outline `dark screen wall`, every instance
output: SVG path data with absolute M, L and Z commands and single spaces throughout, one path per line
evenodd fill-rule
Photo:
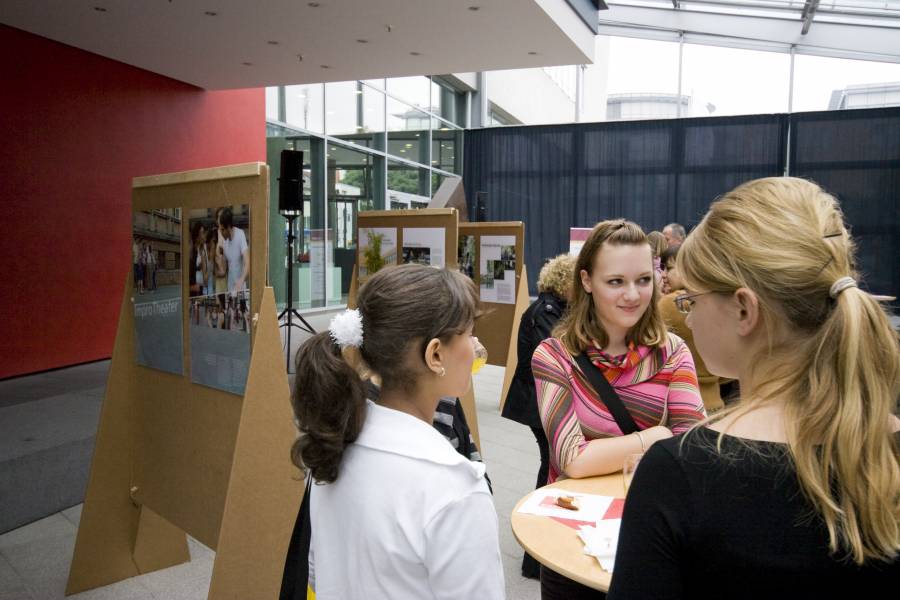
M 0 24 L 0 71 L 3 83 L 0 98 L 0 198 L 3 232 L 0 238 L 0 298 L 0 378 L 29 373 L 104 358 L 111 356 L 124 284 L 130 269 L 131 185 L 132 177 L 245 162 L 265 161 L 264 89 L 210 92 Z
M 531 294 L 536 293 L 535 279 L 545 259 L 569 250 L 569 227 L 590 227 L 600 220 L 623 217 L 635 221 L 649 231 L 674 221 L 690 227 L 697 224 L 713 200 L 746 180 L 785 174 L 790 144 L 790 173 L 816 180 L 840 199 L 848 220 L 860 242 L 859 266 L 870 289 L 881 293 L 900 293 L 897 255 L 900 232 L 897 201 L 900 194 L 900 108 L 782 115 L 763 115 L 498 128 L 466 131 L 464 185 L 471 215 L 476 192 L 487 192 L 487 221 L 523 220 L 526 227 L 525 250 Z

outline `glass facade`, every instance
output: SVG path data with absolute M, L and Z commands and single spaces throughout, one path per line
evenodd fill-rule
M 287 301 L 288 240 L 293 233 L 292 268 L 294 306 L 303 309 L 340 305 L 347 302 L 357 248 L 356 221 L 360 211 L 426 208 L 437 187 L 448 177 L 459 177 L 462 172 L 463 128 L 466 124 L 467 96 L 438 78 L 425 76 L 275 87 L 266 89 L 267 159 L 270 169 L 270 224 L 269 273 L 278 304 Z M 304 213 L 292 223 L 274 209 L 278 207 L 280 152 L 284 149 L 304 151 L 303 180 Z

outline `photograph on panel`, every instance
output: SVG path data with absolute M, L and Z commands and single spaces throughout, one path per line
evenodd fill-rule
M 403 235 L 402 258 L 403 263 L 413 263 L 440 268 L 445 268 L 445 257 L 446 229 L 440 228 L 403 228 Z
M 364 283 L 369 277 L 385 266 L 395 265 L 397 261 L 397 228 L 373 228 L 359 228 L 359 240 L 358 259 L 359 271 L 358 280 L 360 284 Z
M 132 270 L 135 340 L 135 355 L 137 364 L 177 374 L 183 374 L 183 361 L 181 288 L 182 284 L 181 261 L 181 208 L 159 208 L 133 212 Z
M 210 208 L 190 209 L 188 216 L 188 228 L 191 237 L 189 252 L 189 323 L 191 358 L 191 382 L 200 384 L 237 394 L 243 394 L 249 367 L 251 322 L 250 311 L 250 225 L 249 204 Z
M 474 279 L 475 249 L 475 235 L 464 235 L 460 234 L 458 241 L 458 265 L 459 271 L 470 278 Z

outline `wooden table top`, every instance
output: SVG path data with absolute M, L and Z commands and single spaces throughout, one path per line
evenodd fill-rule
M 538 493 L 547 488 L 561 488 L 575 492 L 617 497 L 621 498 L 624 494 L 624 483 L 622 473 L 618 472 L 609 475 L 580 479 L 565 479 L 534 491 L 524 497 L 518 502 L 511 515 L 511 526 L 518 543 L 532 556 L 541 563 L 562 575 L 589 587 L 602 591 L 608 591 L 611 579 L 611 573 L 604 571 L 594 557 L 584 553 L 584 544 L 578 536 L 576 530 L 545 516 L 519 513 L 518 509 L 531 494 Z

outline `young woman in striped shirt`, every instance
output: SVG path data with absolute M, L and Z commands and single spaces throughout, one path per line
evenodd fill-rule
M 550 471 L 548 482 L 567 477 L 578 478 L 607 474 L 621 469 L 626 455 L 642 452 L 655 442 L 685 431 L 706 416 L 698 388 L 693 358 L 684 341 L 667 331 L 657 307 L 660 291 L 655 280 L 651 248 L 642 229 L 635 223 L 621 219 L 597 223 L 583 247 L 576 262 L 573 292 L 568 312 L 550 339 L 544 340 L 534 353 L 532 361 L 541 420 L 550 445 Z M 611 384 L 639 430 L 627 436 L 574 359 L 583 352 Z M 542 572 L 542 599 L 596 597 L 598 593 L 544 568 Z

